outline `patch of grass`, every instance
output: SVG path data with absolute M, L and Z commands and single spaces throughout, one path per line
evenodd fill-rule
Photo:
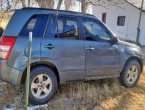
M 86 82 L 72 83 L 64 85 L 62 85 L 53 99 L 48 103 L 50 108 L 52 108 L 56 110 L 60 110 L 62 108 L 61 110 L 64 108 L 65 108 L 68 110 L 80 110 L 78 109 L 85 110 L 93 110 L 94 108 L 99 106 L 104 101 L 108 99 L 111 99 L 111 97 L 117 97 L 120 93 L 121 95 L 121 88 L 124 89 L 119 85 L 118 80 L 114 79 L 107 79 L 109 80 L 104 80 L 90 81 Z M 58 106 L 55 106 L 56 105 Z

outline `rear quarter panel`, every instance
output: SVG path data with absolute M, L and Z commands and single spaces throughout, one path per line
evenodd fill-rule
M 28 63 L 28 54 L 29 40 L 27 36 L 27 38 L 23 37 L 17 37 L 16 41 L 14 45 L 8 60 L 8 65 L 15 68 L 23 71 L 26 67 Z M 32 62 L 35 62 L 40 60 L 40 48 L 41 38 L 33 38 L 32 45 Z

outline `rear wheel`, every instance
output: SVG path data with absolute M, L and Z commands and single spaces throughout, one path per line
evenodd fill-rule
M 120 81 L 120 82 L 123 86 L 127 87 L 131 88 L 129 87 L 134 87 L 137 83 L 139 79 L 141 71 L 141 68 L 139 62 L 135 60 L 131 60 L 128 62 L 127 63 L 124 68 L 121 74 L 120 75 L 120 79 L 119 77 Z
M 49 103 L 48 102 L 54 95 L 57 89 L 58 84 L 57 83 L 57 79 L 54 72 L 49 68 L 45 66 L 37 66 L 39 67 L 34 67 L 36 68 L 32 69 L 31 73 L 30 82 L 30 87 L 29 102 L 32 104 L 38 105 L 43 104 Z

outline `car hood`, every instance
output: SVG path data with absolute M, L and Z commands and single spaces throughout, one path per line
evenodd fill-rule
M 118 43 L 125 46 L 135 48 L 141 48 L 135 44 L 131 43 L 118 39 Z

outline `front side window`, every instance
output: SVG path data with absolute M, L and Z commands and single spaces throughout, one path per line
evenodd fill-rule
M 30 18 L 23 28 L 20 33 L 20 36 L 27 36 L 28 38 L 29 34 L 30 31 L 33 32 L 33 36 L 36 37 L 42 37 L 44 33 L 48 20 L 48 15 L 34 15 L 34 16 Z
M 87 19 L 83 21 L 83 25 L 85 37 L 86 40 L 97 41 L 110 41 L 110 36 L 109 32 L 105 26 L 100 23 L 100 22 L 96 20 L 91 20 Z

